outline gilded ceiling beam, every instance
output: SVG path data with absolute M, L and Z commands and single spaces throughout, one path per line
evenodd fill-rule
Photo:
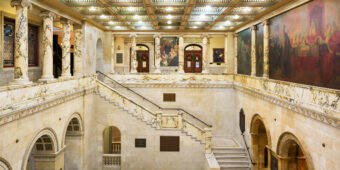
M 146 9 L 147 13 L 151 19 L 153 25 L 155 30 L 159 30 L 158 22 L 156 17 L 155 14 L 154 10 L 151 3 L 151 0 L 143 0 L 144 8 Z
M 207 26 L 207 30 L 209 30 L 218 22 L 219 22 L 225 18 L 225 16 L 229 14 L 232 10 L 240 5 L 243 1 L 244 0 L 236 0 L 235 2 L 230 5 L 230 7 L 226 8 L 213 22 L 208 25 L 210 26 Z
M 119 22 L 123 23 L 126 27 L 128 27 L 129 30 L 133 30 L 131 26 L 130 28 L 130 25 L 123 19 L 122 19 L 120 15 L 115 11 L 103 0 L 97 0 L 97 2 L 107 10 L 109 11 L 109 13 L 117 18 Z
M 190 17 L 191 13 L 194 8 L 196 4 L 196 0 L 189 0 L 189 1 L 186 6 L 184 10 L 184 12 L 181 23 L 180 28 L 180 30 L 184 30 L 188 22 L 188 20 Z

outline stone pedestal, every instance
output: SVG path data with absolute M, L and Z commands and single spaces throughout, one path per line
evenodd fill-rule
M 181 34 L 177 37 L 179 37 L 179 52 L 178 50 L 179 56 L 178 71 L 178 73 L 184 73 L 184 39 L 183 34 Z
M 53 70 L 53 19 L 54 19 L 56 15 L 53 13 L 48 11 L 44 11 L 40 13 L 43 18 L 43 56 L 42 75 L 41 79 L 38 80 L 40 81 L 47 81 L 52 80 L 54 79 Z
M 160 34 L 156 34 L 154 35 L 155 41 L 155 68 L 154 73 L 161 73 L 160 68 L 161 55 L 160 52 L 160 40 L 161 36 Z
M 72 21 L 68 20 L 69 19 L 62 18 L 60 21 L 63 26 L 63 30 L 62 47 L 62 71 L 60 79 L 61 78 L 67 78 L 71 77 L 70 57 L 70 43 L 71 31 L 71 27 Z
M 256 76 L 256 28 L 257 30 L 256 26 L 252 26 L 251 29 L 251 76 Z
M 264 44 L 263 59 L 263 77 L 265 78 L 269 78 L 269 33 L 270 35 L 269 31 L 269 27 L 270 23 L 269 20 L 267 20 L 263 22 L 264 28 L 264 42 L 263 46 Z
M 79 77 L 83 76 L 82 58 L 82 47 L 83 31 L 81 27 L 79 26 L 77 27 L 75 27 L 74 32 L 75 33 L 74 36 L 74 76 L 78 76 Z
M 14 79 L 10 84 L 16 85 L 17 84 L 30 84 L 31 82 L 29 81 L 28 74 L 28 24 L 27 11 L 31 6 L 31 5 L 30 1 L 26 0 L 12 0 L 11 2 L 11 6 L 16 7 L 15 33 L 15 38 L 14 59 Z
M 208 44 L 208 39 L 209 35 L 207 34 L 203 34 L 202 37 L 203 37 L 202 42 L 203 46 L 202 53 L 203 57 L 202 55 L 203 62 L 202 69 L 202 73 L 209 73 L 209 71 L 207 67 L 208 67 L 208 46 L 207 48 Z
M 137 65 L 136 50 L 136 40 L 137 34 L 133 33 L 134 34 L 130 34 L 131 40 L 131 47 L 132 45 L 131 52 L 131 58 L 132 60 L 131 65 L 132 63 L 131 67 L 131 71 L 129 72 L 133 73 L 137 73 Z

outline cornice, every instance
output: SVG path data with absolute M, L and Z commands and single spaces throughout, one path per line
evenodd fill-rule
M 91 88 L 84 89 L 73 92 L 69 94 L 67 94 L 53 98 L 44 101 L 40 103 L 29 106 L 21 109 L 15 110 L 6 114 L 2 115 L 0 115 L 0 126 L 13 121 L 18 120 L 27 116 L 32 115 L 35 113 L 48 109 L 55 106 L 66 102 L 77 98 L 84 95 L 93 93 L 95 91 L 95 87 L 91 87 Z
M 264 100 L 272 103 L 286 109 L 290 110 L 307 117 L 318 121 L 334 127 L 340 129 L 340 119 L 328 114 L 308 108 L 302 106 L 273 96 L 259 92 L 260 91 L 255 90 L 235 84 L 234 83 L 234 88 L 239 91 L 247 94 Z

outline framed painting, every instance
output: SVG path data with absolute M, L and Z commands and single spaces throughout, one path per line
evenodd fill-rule
M 251 32 L 250 28 L 247 29 L 242 31 L 238 33 L 237 44 L 237 73 L 240 74 L 250 75 L 251 71 Z
M 224 50 L 224 48 L 214 48 L 213 51 L 213 62 L 216 63 L 224 63 L 225 59 Z
M 179 49 L 178 42 L 178 38 L 176 37 L 162 37 L 160 43 L 160 49 L 161 57 L 160 66 L 178 66 L 178 47 Z

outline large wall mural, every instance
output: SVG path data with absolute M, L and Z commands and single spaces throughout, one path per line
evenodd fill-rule
M 237 46 L 237 73 L 239 74 L 243 74 L 250 75 L 251 71 L 251 31 L 248 27 L 248 29 L 242 31 L 238 33 Z
M 295 82 L 325 87 L 340 89 L 340 9 L 338 0 L 316 0 L 271 19 L 270 32 L 270 54 L 269 58 L 270 66 L 270 78 Z
M 257 25 L 256 38 L 256 76 L 261 77 L 263 76 L 263 44 L 263 39 L 264 39 L 263 35 L 263 31 L 264 27 L 263 27 L 262 23 L 261 23 Z
M 160 65 L 163 66 L 178 66 L 178 38 L 176 37 L 165 37 L 161 38 L 160 42 L 161 48 L 160 46 L 161 54 L 161 58 Z

